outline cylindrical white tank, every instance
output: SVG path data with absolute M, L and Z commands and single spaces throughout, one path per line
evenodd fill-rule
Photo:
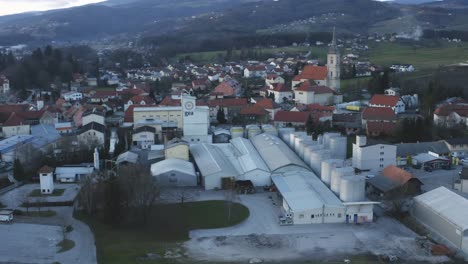
M 365 136 L 356 136 L 356 142 L 357 146 L 361 147 L 366 145 L 367 143 L 367 137 Z
M 302 141 L 302 143 L 299 148 L 299 152 L 298 155 L 302 158 L 300 159 L 305 160 L 305 152 L 306 148 L 307 148 L 312 145 L 316 144 L 316 142 L 311 139 L 306 139 Z M 310 158 L 310 154 L 309 152 L 309 156 Z
M 354 169 L 353 167 L 336 167 L 332 169 L 331 176 L 331 183 L 330 185 L 331 189 L 335 194 L 339 194 L 340 190 L 341 178 L 347 176 L 351 176 L 355 174 Z
M 303 141 L 305 141 L 309 139 L 310 139 L 310 137 L 302 135 L 300 135 L 295 138 L 294 148 L 293 148 L 297 155 L 298 154 L 299 156 L 300 148 L 300 147 L 303 143 Z
M 323 135 L 318 135 L 317 140 L 318 144 L 321 144 L 322 146 L 323 142 Z
M 336 167 L 342 167 L 344 162 L 343 160 L 337 159 L 330 159 L 322 161 L 321 166 L 321 174 L 320 176 L 322 181 L 329 186 L 330 186 L 331 180 L 331 176 L 332 170 Z
M 295 133 L 291 133 L 290 136 L 289 146 L 293 149 L 294 149 L 295 139 L 295 138 L 303 136 L 307 136 L 306 132 L 293 132 Z
M 304 147 L 304 156 L 303 160 L 309 167 L 310 165 L 310 161 L 311 153 L 313 150 L 313 145 L 308 145 Z
M 262 125 L 262 131 L 265 133 L 273 135 L 278 136 L 278 132 L 272 125 L 268 125 L 268 124 L 266 125 Z
M 323 144 L 324 144 L 326 149 L 330 149 L 330 140 L 331 138 L 341 136 L 341 134 L 336 132 L 326 132 L 328 133 L 324 133 L 323 138 Z
M 244 131 L 243 127 L 232 127 L 230 130 L 231 134 L 231 138 L 234 139 L 234 138 L 243 137 L 244 135 Z
M 337 136 L 339 137 L 334 137 L 330 138 L 330 149 L 332 153 L 332 157 L 338 159 L 346 159 L 347 153 L 347 138 L 342 136 Z
M 331 158 L 331 152 L 328 150 L 319 150 L 311 152 L 310 157 L 310 161 L 309 165 L 312 169 L 316 175 L 321 175 L 321 164 L 323 160 L 327 160 Z
M 365 178 L 361 176 L 345 176 L 341 178 L 339 195 L 340 199 L 344 202 L 355 202 L 364 201 L 365 199 Z
M 295 131 L 295 129 L 293 128 L 279 128 L 279 130 L 278 131 L 281 138 L 284 142 L 288 143 L 289 141 L 289 135 Z
M 250 139 L 256 136 L 257 134 L 258 136 L 261 132 L 260 128 L 257 126 L 251 126 L 247 128 L 247 137 Z

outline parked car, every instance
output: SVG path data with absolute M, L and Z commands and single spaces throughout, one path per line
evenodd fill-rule
M 468 158 L 464 158 L 460 160 L 460 163 L 463 164 L 468 165 Z
M 13 220 L 13 210 L 7 209 L 4 209 L 0 210 L 0 222 L 7 223 L 11 223 Z

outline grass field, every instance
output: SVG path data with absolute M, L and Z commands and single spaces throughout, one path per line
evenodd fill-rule
M 205 201 L 203 202 L 193 202 L 181 204 L 170 204 L 158 205 L 148 227 L 142 227 L 138 226 L 123 228 L 114 228 L 84 214 L 79 212 L 75 214 L 76 218 L 88 224 L 94 233 L 96 241 L 97 253 L 99 263 L 133 263 L 138 262 L 137 259 L 148 253 L 153 253 L 161 255 L 168 249 L 178 248 L 179 243 L 188 239 L 188 232 L 193 229 L 202 229 L 217 228 L 235 225 L 245 220 L 249 215 L 249 210 L 244 206 L 240 204 L 234 203 L 231 208 L 231 220 L 228 222 L 228 207 L 225 201 Z M 144 263 L 175 263 L 177 262 L 165 259 L 160 259 L 156 260 L 145 260 Z
M 65 191 L 65 189 L 54 189 L 53 193 L 51 194 L 42 194 L 40 189 L 35 189 L 28 195 L 31 197 L 54 196 L 61 196 Z
M 284 52 L 291 55 L 305 54 L 309 51 L 312 51 L 310 58 L 315 58 L 326 59 L 327 47 L 321 47 L 289 46 L 285 46 L 287 47 L 272 48 L 252 49 L 257 51 L 263 55 L 268 56 L 272 55 L 279 52 Z M 223 57 L 227 54 L 225 50 L 219 51 L 198 52 L 180 54 L 175 58 L 177 59 L 183 58 L 189 56 L 193 61 L 198 62 L 202 62 L 206 63 L 211 62 L 215 62 L 219 56 Z M 239 56 L 242 50 L 236 50 L 233 52 L 233 56 Z
M 468 61 L 468 44 L 464 43 L 453 44 L 447 43 L 437 47 L 418 47 L 418 48 L 408 45 L 393 43 L 378 43 L 380 44 L 371 45 L 370 50 L 368 55 L 371 62 L 380 65 L 388 66 L 395 63 L 412 64 L 416 67 L 416 70 L 429 69 L 433 69 L 439 67 L 440 65 L 444 65 Z

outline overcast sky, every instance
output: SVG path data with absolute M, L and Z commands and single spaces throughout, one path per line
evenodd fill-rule
M 34 11 L 42 11 L 54 9 L 65 8 L 82 5 L 101 2 L 106 0 L 0 0 L 0 16 L 25 12 Z

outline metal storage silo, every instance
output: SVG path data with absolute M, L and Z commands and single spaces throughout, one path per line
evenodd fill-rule
M 280 138 L 286 143 L 290 142 L 289 141 L 289 135 L 294 132 L 295 132 L 295 129 L 293 128 L 279 128 L 279 130 L 278 130 Z
M 231 138 L 234 139 L 234 138 L 243 137 L 244 135 L 244 128 L 242 127 L 231 127 L 230 130 L 231 134 Z
M 318 144 L 322 145 L 323 143 L 323 135 L 318 135 L 317 140 Z
M 273 135 L 278 136 L 278 132 L 274 126 L 266 124 L 268 125 L 262 125 L 262 129 L 263 133 L 265 133 Z
M 322 161 L 321 166 L 321 174 L 320 176 L 322 181 L 329 186 L 330 186 L 331 180 L 331 176 L 332 170 L 336 167 L 343 167 L 343 165 L 344 161 L 339 159 L 330 159 Z
M 344 202 L 355 202 L 364 201 L 365 199 L 365 178 L 361 176 L 346 176 L 341 178 L 339 197 Z
M 345 176 L 351 176 L 355 174 L 354 169 L 353 167 L 334 167 L 336 168 L 332 169 L 331 176 L 331 189 L 335 194 L 339 194 L 340 190 L 341 178 Z
M 298 155 L 302 158 L 301 159 L 305 161 L 305 154 L 306 148 L 307 148 L 312 145 L 316 144 L 316 142 L 309 138 L 310 139 L 307 139 L 303 140 L 301 145 L 300 146 Z M 309 156 L 310 158 L 310 154 L 309 152 Z
M 310 166 L 314 172 L 318 175 L 321 175 L 321 162 L 324 160 L 330 159 L 331 157 L 331 152 L 328 150 L 318 150 L 316 151 L 312 151 L 310 157 Z
M 303 136 L 307 136 L 306 132 L 293 132 L 295 133 L 291 133 L 290 136 L 289 147 L 290 145 L 291 149 L 295 149 L 294 145 L 295 143 L 295 138 Z
M 347 138 L 342 136 L 337 136 L 339 137 L 334 137 L 330 138 L 330 149 L 332 153 L 332 157 L 338 159 L 346 159 L 347 153 Z
M 297 155 L 298 154 L 299 156 L 299 150 L 301 145 L 303 141 L 308 139 L 311 138 L 306 135 L 300 135 L 295 138 L 294 146 L 293 148 Z
M 336 132 L 326 132 L 328 133 L 324 133 L 323 138 L 323 144 L 324 144 L 326 149 L 330 149 L 330 140 L 331 138 L 341 136 L 341 134 Z
M 309 167 L 310 165 L 310 159 L 311 153 L 313 150 L 313 145 L 308 145 L 304 147 L 304 156 L 303 160 Z

